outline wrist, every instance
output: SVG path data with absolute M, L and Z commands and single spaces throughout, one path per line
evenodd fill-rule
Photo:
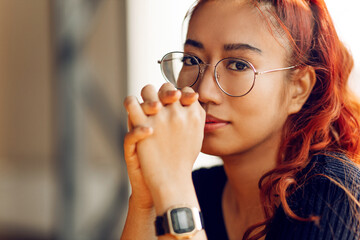
M 154 219 L 156 218 L 155 209 L 154 207 L 146 208 L 139 207 L 138 203 L 133 201 L 130 196 L 128 210 L 126 222 L 122 232 L 121 240 L 144 239 L 150 240 L 151 239 L 156 240 L 155 239 Z M 141 225 L 141 231 L 138 230 Z
M 135 197 L 131 194 L 129 200 L 129 209 L 133 209 L 137 211 L 143 212 L 144 213 L 148 213 L 155 212 L 155 208 L 153 203 L 151 200 L 151 202 L 149 201 L 144 203 L 143 200 L 144 199 L 139 199 Z
M 154 200 L 154 204 L 155 210 L 157 215 L 164 214 L 169 208 L 175 206 L 173 205 L 185 204 L 190 206 L 199 207 L 199 206 L 195 190 L 191 179 L 185 179 L 180 182 L 175 183 L 175 182 L 171 183 L 167 182 L 161 185 L 152 191 L 152 195 Z

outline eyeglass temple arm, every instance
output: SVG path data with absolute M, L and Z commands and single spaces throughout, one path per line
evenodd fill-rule
M 264 71 L 260 72 L 255 72 L 256 75 L 260 75 L 268 73 L 280 71 L 292 69 L 297 67 L 300 65 L 296 65 L 292 66 L 283 68 L 280 68 L 269 70 Z
M 158 60 L 157 63 L 160 64 L 163 62 L 172 61 L 174 59 L 169 59 L 167 60 Z

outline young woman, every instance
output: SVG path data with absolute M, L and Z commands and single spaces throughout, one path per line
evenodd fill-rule
M 124 102 L 129 115 L 129 132 L 125 139 L 124 149 L 132 190 L 126 224 L 121 239 L 172 239 L 177 238 L 208 239 L 360 239 L 359 227 L 360 171 L 358 167 L 360 147 L 360 104 L 348 89 L 347 82 L 353 63 L 351 56 L 339 39 L 323 0 L 199 0 L 189 15 L 190 20 L 183 52 L 173 52 L 165 55 L 160 64 L 165 77 L 170 83 L 164 84 L 157 94 L 152 86 L 144 87 L 141 94 L 144 102 L 140 104 L 134 97 L 128 97 Z M 192 172 L 193 163 L 200 151 L 221 157 L 225 165 Z

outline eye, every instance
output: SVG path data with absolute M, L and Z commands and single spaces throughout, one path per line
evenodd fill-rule
M 235 71 L 244 71 L 250 68 L 249 64 L 244 61 L 240 60 L 230 59 L 232 60 L 229 60 L 226 67 L 227 67 L 227 69 Z
M 198 65 L 200 61 L 196 61 L 198 60 L 194 57 L 190 56 L 184 56 L 181 60 L 185 66 L 189 66 Z
M 184 63 L 185 66 L 192 66 L 197 65 L 203 63 L 201 59 L 195 56 L 182 56 L 184 57 L 180 60 Z

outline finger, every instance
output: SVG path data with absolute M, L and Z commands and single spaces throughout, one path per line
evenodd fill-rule
M 130 119 L 128 115 L 127 125 L 127 129 L 129 133 L 133 128 L 134 127 L 133 124 L 132 124 Z
M 157 91 L 154 86 L 149 84 L 142 88 L 141 92 L 141 96 L 144 102 L 155 102 L 159 101 L 159 100 L 158 96 Z
M 181 96 L 181 92 L 174 87 L 171 83 L 167 83 L 163 84 L 159 91 L 158 96 L 163 105 L 166 105 L 171 104 L 179 100 Z
M 158 101 L 156 102 L 147 102 L 141 103 L 141 107 L 144 113 L 148 116 L 154 115 L 158 113 L 162 107 L 162 104 Z
M 194 92 L 194 90 L 193 89 L 189 87 L 186 87 L 181 90 L 182 92 L 181 96 L 180 101 L 183 106 L 188 106 L 192 104 L 198 100 L 198 93 Z
M 129 132 L 125 135 L 124 142 L 124 152 L 125 160 L 128 162 L 136 153 L 136 144 L 140 141 L 146 138 L 152 134 L 154 130 L 150 127 L 139 126 L 134 128 Z
M 136 98 L 137 97 L 131 96 L 127 96 L 124 101 L 124 105 L 128 113 L 128 119 L 130 120 L 129 122 L 134 126 L 136 126 L 144 124 L 147 118 L 140 105 L 140 104 Z

